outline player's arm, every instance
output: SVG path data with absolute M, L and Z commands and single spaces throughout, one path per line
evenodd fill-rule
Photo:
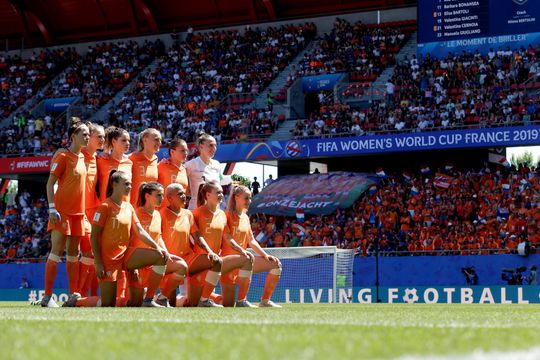
M 100 236 L 104 228 L 100 226 L 93 223 L 91 233 L 91 246 L 94 257 L 95 268 L 96 276 L 100 279 L 104 277 L 104 269 L 103 262 L 101 254 L 101 245 L 99 241 Z
M 196 245 L 204 250 L 208 255 L 208 259 L 213 262 L 215 262 L 219 261 L 219 256 L 215 253 L 214 253 L 198 230 L 194 230 L 191 234 L 194 241 Z
M 144 229 L 141 224 L 137 222 L 135 225 L 135 231 L 136 235 L 140 238 L 141 241 L 153 249 L 160 251 L 160 247 L 151 237 Z
M 61 219 L 60 215 L 56 208 L 54 201 L 54 186 L 58 180 L 57 176 L 51 173 L 49 176 L 46 186 L 46 190 L 49 207 L 49 217 L 52 223 L 55 225 L 59 223 Z
M 227 242 L 231 247 L 231 248 L 239 253 L 245 257 L 253 261 L 254 258 L 252 254 L 243 249 L 234 239 L 230 234 L 231 233 L 224 232 L 223 236 L 223 240 Z

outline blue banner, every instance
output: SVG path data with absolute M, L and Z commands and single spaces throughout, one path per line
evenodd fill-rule
M 78 97 L 68 97 L 66 98 L 60 98 L 48 99 L 44 101 L 45 112 L 54 113 L 60 113 L 66 110 L 72 103 L 78 99 Z
M 378 296 L 382 303 L 398 303 L 453 304 L 540 304 L 540 286 L 460 286 L 456 287 L 448 286 L 438 286 L 436 287 L 379 287 Z M 272 297 L 274 301 L 282 303 L 377 303 L 377 291 L 375 287 L 338 288 L 335 295 L 331 287 L 283 287 L 278 285 Z M 31 301 L 41 300 L 44 295 L 44 289 L 0 289 L 0 301 Z M 250 301 L 256 302 L 260 300 L 264 287 L 253 283 L 248 295 Z M 68 289 L 59 289 L 54 291 L 53 300 L 63 302 L 69 298 Z M 218 287 L 215 291 L 220 292 Z
M 434 56 L 445 56 L 448 52 L 473 51 L 478 50 L 485 54 L 491 47 L 496 51 L 500 47 L 506 50 L 508 46 L 511 50 L 522 47 L 535 46 L 540 41 L 540 8 L 535 0 L 502 0 L 446 1 L 419 0 L 417 8 L 418 28 L 418 53 L 423 54 L 430 53 Z
M 474 148 L 535 145 L 540 144 L 540 126 L 536 125 L 532 126 L 506 127 L 428 132 L 392 134 L 350 137 L 281 141 L 269 141 L 257 143 L 244 143 L 219 145 L 215 158 L 222 162 L 269 160 L 282 160 L 321 157 L 331 157 L 349 155 L 375 154 L 427 150 Z
M 474 51 L 478 50 L 481 54 L 487 54 L 492 48 L 495 52 L 501 48 L 505 49 L 508 47 L 512 49 L 526 48 L 530 45 L 540 44 L 540 32 L 531 33 L 485 37 L 462 39 L 423 43 L 419 43 L 417 47 L 418 56 L 424 56 L 429 55 L 437 58 L 446 57 L 449 53 L 458 54 L 464 51 Z
M 344 74 L 343 73 L 333 74 L 302 77 L 302 83 L 303 91 L 305 91 L 333 90 L 334 87 Z

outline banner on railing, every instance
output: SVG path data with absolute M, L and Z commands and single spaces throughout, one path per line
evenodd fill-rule
M 215 159 L 224 162 L 301 159 L 302 158 L 347 156 L 428 150 L 519 146 L 536 145 L 540 144 L 540 125 L 530 125 L 528 126 L 439 131 L 414 133 L 387 134 L 363 136 L 281 141 L 267 141 L 255 143 L 219 144 Z M 45 172 L 49 170 L 50 156 L 39 156 L 19 158 L 0 158 L 0 174 L 13 173 Z M 163 148 L 158 152 L 158 157 L 168 157 L 168 150 Z M 190 153 L 194 151 L 194 147 L 190 145 Z
M 253 202 L 250 207 L 250 213 L 261 213 L 270 215 L 295 216 L 298 210 L 302 210 L 307 214 L 323 215 L 335 212 L 339 208 L 349 208 L 370 185 L 376 183 L 368 176 L 360 173 L 344 172 L 334 172 L 325 174 L 317 174 L 281 177 L 253 198 Z
M 0 158 L 0 174 L 10 174 L 33 173 L 41 173 L 49 171 L 50 165 L 51 156 L 37 156 L 33 157 L 4 158 Z
M 255 143 L 245 143 L 225 145 L 220 145 L 216 155 L 216 159 L 223 162 L 238 161 L 274 160 L 279 158 L 283 160 L 318 157 L 326 157 L 413 151 L 449 149 L 535 145 L 540 143 L 540 126 L 536 125 L 528 126 L 490 128 L 480 129 L 454 130 L 431 132 L 420 132 L 349 137 L 328 138 L 282 141 L 270 141 Z
M 60 113 L 64 111 L 74 102 L 79 98 L 77 97 L 67 97 L 65 98 L 57 98 L 44 100 L 44 104 L 45 112 L 52 113 Z

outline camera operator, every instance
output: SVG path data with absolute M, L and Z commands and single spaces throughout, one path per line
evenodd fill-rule
M 530 273 L 528 277 L 528 284 L 531 285 L 536 285 L 538 284 L 537 273 L 537 267 L 538 266 L 534 265 L 530 268 Z
M 476 272 L 474 267 L 470 267 L 466 268 L 462 268 L 461 270 L 464 275 L 465 276 L 467 285 L 478 285 L 478 276 Z

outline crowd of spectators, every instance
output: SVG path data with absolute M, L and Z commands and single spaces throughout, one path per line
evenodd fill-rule
M 380 178 L 377 188 L 365 192 L 351 207 L 326 216 L 307 216 L 303 224 L 292 218 L 266 216 L 259 214 L 252 215 L 252 226 L 255 236 L 264 231 L 265 236 L 261 245 L 266 247 L 331 246 L 354 249 L 362 256 L 373 256 L 377 240 L 382 256 L 493 254 L 515 253 L 519 242 L 529 241 L 533 253 L 540 248 L 540 170 L 524 166 L 520 169 L 492 168 L 458 170 L 450 166 L 416 173 L 402 173 Z M 0 210 L 3 215 L 0 219 L 0 259 L 41 258 L 47 254 L 49 243 L 46 232 L 47 208 L 45 198 L 32 198 L 28 192 L 23 191 L 17 196 L 10 194 L 6 195 L 5 201 L 0 203 Z
M 305 55 L 299 70 L 301 76 L 328 74 L 343 72 L 349 72 L 356 80 L 364 79 L 372 81 L 388 66 L 395 63 L 395 55 L 405 43 L 415 28 L 415 22 L 394 23 L 370 24 L 365 24 L 360 21 L 352 24 L 346 20 L 337 18 L 330 33 L 324 34 L 321 38 L 317 47 Z
M 223 99 L 241 94 L 251 100 L 266 88 L 269 84 L 307 44 L 316 33 L 315 24 L 305 24 L 298 26 L 271 27 L 265 30 L 247 28 L 243 33 L 236 31 L 219 31 L 191 34 L 184 43 L 175 44 L 162 58 L 156 70 L 148 74 L 137 83 L 135 87 L 122 98 L 119 104 L 111 109 L 109 116 L 109 122 L 125 127 L 132 123 L 136 127 L 156 127 L 164 133 L 166 139 L 177 135 L 190 140 L 198 131 L 204 131 L 224 140 L 234 140 L 246 132 L 259 135 L 271 132 L 275 129 L 275 122 L 266 109 L 246 110 L 239 106 L 232 110 L 228 107 L 220 106 Z
M 351 208 L 326 216 L 307 216 L 301 230 L 296 226 L 297 220 L 289 218 L 254 215 L 252 224 L 255 235 L 263 230 L 266 236 L 265 245 L 274 247 L 334 245 L 343 248 L 357 249 L 360 254 L 368 256 L 374 253 L 377 240 L 383 255 L 459 254 L 495 254 L 516 252 L 516 247 L 520 242 L 529 241 L 533 250 L 540 248 L 540 171 L 526 167 L 510 171 L 503 168 L 474 170 L 459 170 L 449 167 L 416 174 L 403 173 L 381 179 L 376 189 L 364 193 Z
M 439 59 L 428 57 L 419 62 L 415 56 L 396 65 L 392 76 L 381 92 L 384 98 L 373 101 L 368 109 L 351 109 L 347 104 L 324 104 L 306 120 L 299 120 L 292 134 L 297 137 L 331 135 L 343 133 L 351 133 L 361 135 L 379 132 L 445 130 L 447 129 L 470 127 L 492 127 L 512 125 L 524 125 L 540 120 L 540 110 L 538 93 L 540 69 L 540 45 L 535 48 L 531 46 L 512 51 L 508 49 L 490 50 L 486 55 L 470 52 L 464 52 Z
M 46 200 L 44 196 L 38 199 L 32 198 L 30 194 L 26 191 L 22 191 L 17 197 L 15 194 L 7 194 L 5 201 L 0 201 L 0 211 L 4 215 L 0 217 L 0 261 L 4 260 L 31 259 L 44 258 L 48 253 L 50 249 L 50 236 L 46 233 L 47 227 L 48 209 Z
M 8 117 L 13 111 L 23 104 L 30 98 L 38 94 L 40 89 L 50 81 L 70 64 L 80 58 L 73 48 L 65 49 L 61 48 L 59 49 L 51 49 L 34 54 L 28 58 L 24 59 L 17 55 L 9 56 L 0 55 L 0 118 Z

